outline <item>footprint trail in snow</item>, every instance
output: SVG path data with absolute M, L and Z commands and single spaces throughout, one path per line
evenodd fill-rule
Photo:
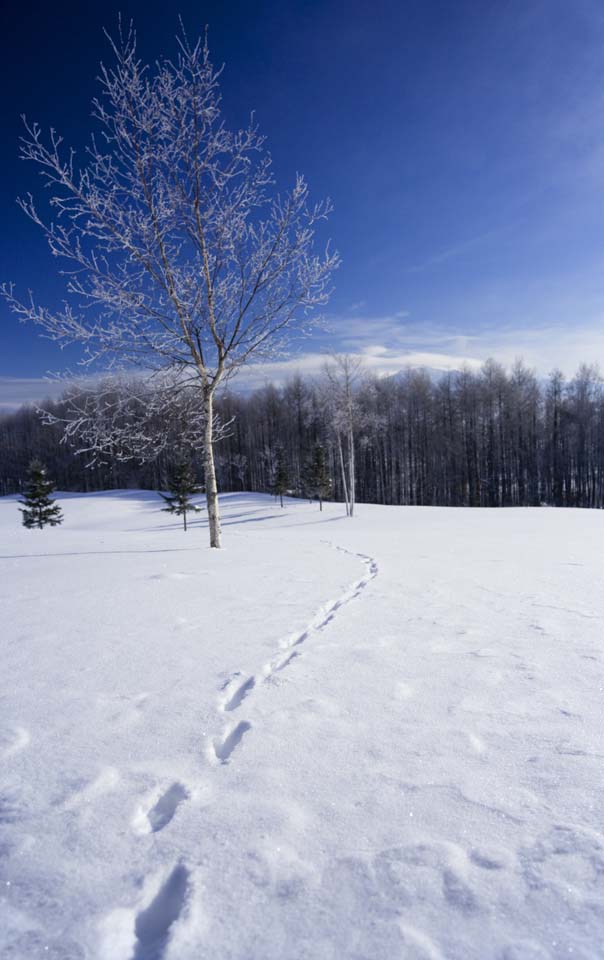
M 352 552 L 324 541 L 330 547 L 362 561 L 366 568 L 365 576 L 354 582 L 336 599 L 322 606 L 307 625 L 299 632 L 289 636 L 280 643 L 280 652 L 263 669 L 259 675 L 251 675 L 242 681 L 238 672 L 225 683 L 218 706 L 221 713 L 234 713 L 257 687 L 259 680 L 267 680 L 273 673 L 284 669 L 301 655 L 296 649 L 314 635 L 322 632 L 332 622 L 343 607 L 358 597 L 379 572 L 375 559 L 365 555 Z M 187 900 L 190 883 L 189 869 L 181 863 L 174 868 L 149 905 L 138 913 L 135 920 L 136 940 L 132 960 L 163 960 L 172 932 L 172 927 L 180 918 Z M 189 799 L 189 792 L 182 783 L 175 781 L 159 796 L 154 805 L 135 822 L 134 829 L 141 834 L 158 834 L 171 823 L 180 805 Z M 222 734 L 211 739 L 208 757 L 223 765 L 228 764 L 232 756 L 252 727 L 248 721 L 242 720 Z
M 219 702 L 219 709 L 223 712 L 235 712 L 257 686 L 258 681 L 262 679 L 266 682 L 273 673 L 281 671 L 291 664 L 300 654 L 299 650 L 291 649 L 301 645 L 314 635 L 322 632 L 334 620 L 341 609 L 359 596 L 378 573 L 378 565 L 374 558 L 336 546 L 327 541 L 322 541 L 333 549 L 358 559 L 366 566 L 366 575 L 359 580 L 354 582 L 336 599 L 322 606 L 308 624 L 298 633 L 290 635 L 279 644 L 281 652 L 265 665 L 259 677 L 252 675 L 236 686 L 233 682 L 242 675 L 238 673 L 222 687 L 225 692 Z M 221 737 L 215 737 L 212 742 L 213 755 L 222 763 L 227 763 L 247 732 L 251 729 L 251 723 L 243 721 Z

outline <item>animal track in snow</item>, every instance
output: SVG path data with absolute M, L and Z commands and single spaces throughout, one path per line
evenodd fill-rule
M 255 686 L 255 678 L 251 675 L 245 682 L 238 686 L 236 690 L 230 695 L 228 695 L 223 707 L 224 711 L 233 711 L 237 709 L 245 698 Z
M 216 738 L 214 741 L 214 752 L 217 759 L 224 763 L 226 763 L 237 746 L 238 746 L 246 732 L 251 729 L 251 724 L 243 720 L 223 738 Z
M 280 643 L 281 650 L 286 651 L 303 644 L 313 634 L 322 632 L 335 618 L 339 610 L 353 600 L 359 597 L 370 581 L 378 575 L 378 565 L 374 559 L 364 554 L 353 552 L 339 546 L 335 546 L 327 541 L 321 541 L 338 551 L 361 560 L 367 567 L 367 575 L 347 588 L 339 598 L 322 606 L 311 621 L 300 633 L 289 636 Z M 284 661 L 281 655 L 272 660 L 264 669 L 265 680 L 274 672 L 281 670 L 291 662 L 293 655 L 288 656 Z
M 300 656 L 300 653 L 297 651 L 293 651 L 284 658 L 281 662 L 277 662 L 273 668 L 276 671 L 281 671 L 285 669 L 292 661 Z
M 136 945 L 132 960 L 162 960 L 169 938 L 172 926 L 179 918 L 187 899 L 189 884 L 189 872 L 184 865 L 179 864 L 173 870 L 148 907 L 139 913 L 135 922 Z
M 187 790 L 180 782 L 174 782 L 169 788 L 164 791 L 156 802 L 146 813 L 141 809 L 133 822 L 134 831 L 142 834 L 159 832 L 171 822 L 179 806 L 189 795 Z
M 275 673 L 284 669 L 300 654 L 292 648 L 302 645 L 312 634 L 322 632 L 334 619 L 339 610 L 352 600 L 357 598 L 378 573 L 378 566 L 374 559 L 364 554 L 354 553 L 344 548 L 323 541 L 333 548 L 361 560 L 367 568 L 366 576 L 350 585 L 339 598 L 321 607 L 307 626 L 297 634 L 291 635 L 280 643 L 281 652 L 266 664 L 262 672 L 265 682 L 271 682 Z M 256 686 L 257 681 L 255 676 L 250 676 L 233 689 L 236 678 L 241 677 L 241 672 L 236 672 L 225 681 L 221 688 L 224 694 L 219 704 L 220 709 L 225 712 L 235 711 Z M 227 762 L 247 731 L 251 729 L 251 723 L 243 721 L 222 737 L 213 738 L 212 747 L 215 758 L 223 763 Z

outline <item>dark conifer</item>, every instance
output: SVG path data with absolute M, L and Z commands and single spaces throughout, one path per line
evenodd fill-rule
M 55 489 L 54 483 L 47 478 L 45 466 L 38 460 L 34 460 L 30 463 L 27 481 L 25 487 L 24 498 L 21 502 L 23 506 L 19 508 L 23 515 L 23 525 L 28 528 L 36 528 L 41 529 L 46 525 L 56 526 L 62 522 L 63 518 L 61 507 L 49 496 Z
M 193 494 L 201 492 L 202 488 L 196 482 L 190 461 L 184 459 L 179 461 L 169 476 L 168 485 L 169 495 L 160 494 L 167 505 L 163 510 L 183 517 L 183 529 L 187 531 L 187 512 L 198 512 L 201 508 L 192 503 L 191 498 Z

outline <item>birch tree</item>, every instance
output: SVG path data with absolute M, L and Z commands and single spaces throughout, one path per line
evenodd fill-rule
M 347 514 L 351 518 L 354 514 L 356 498 L 355 433 L 359 412 L 355 393 L 358 383 L 362 360 L 358 357 L 343 355 L 335 355 L 332 362 L 325 364 L 325 373 L 332 414 L 332 427 L 335 433 Z
M 315 308 L 328 302 L 330 276 L 339 259 L 329 247 L 315 253 L 315 230 L 331 211 L 330 201 L 310 204 L 307 183 L 299 174 L 289 192 L 277 193 L 268 150 L 253 118 L 244 129 L 229 131 L 222 116 L 218 72 L 210 61 L 207 41 L 189 42 L 183 31 L 178 40 L 178 58 L 145 65 L 138 56 L 132 28 L 111 42 L 113 64 L 100 70 L 101 94 L 93 103 L 94 132 L 82 157 L 64 147 L 60 135 L 51 129 L 46 138 L 38 124 L 25 121 L 20 156 L 36 166 L 48 189 L 49 205 L 39 205 L 31 194 L 19 201 L 23 210 L 44 233 L 52 254 L 63 263 L 67 299 L 57 311 L 38 304 L 31 293 L 22 299 L 10 284 L 1 288 L 8 304 L 21 320 L 30 320 L 62 347 L 78 343 L 88 370 L 137 367 L 148 375 L 158 371 L 175 373 L 178 384 L 194 388 L 204 424 L 203 455 L 211 547 L 220 547 L 221 535 L 214 451 L 214 403 L 218 386 L 245 364 L 282 350 L 289 328 L 305 329 Z

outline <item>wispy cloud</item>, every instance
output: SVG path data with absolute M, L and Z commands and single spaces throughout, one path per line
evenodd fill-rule
M 477 247 L 495 234 L 495 231 L 490 231 L 453 245 L 429 256 L 417 263 L 407 267 L 406 273 L 420 273 L 442 264 L 457 257 L 461 256 Z
M 471 353 L 471 344 L 477 337 L 469 331 L 460 331 L 442 324 L 413 322 L 409 311 L 401 309 L 389 314 L 344 316 L 333 318 L 330 324 L 331 347 L 341 352 L 362 352 L 368 345 L 379 344 L 392 351 L 399 352 L 407 351 L 412 352 L 430 350 L 449 353 L 464 354 Z
M 8 412 L 25 404 L 39 402 L 47 398 L 56 398 L 64 391 L 66 385 L 64 381 L 49 380 L 45 378 L 25 378 L 0 376 L 0 411 Z
M 426 368 L 435 371 L 457 370 L 466 365 L 476 370 L 491 356 L 509 368 L 519 358 L 543 376 L 558 367 L 569 378 L 583 362 L 594 363 L 604 369 L 604 315 L 595 314 L 589 322 L 574 326 L 553 321 L 540 326 L 496 325 L 476 331 L 450 330 L 441 325 L 416 324 L 397 312 L 389 316 L 340 318 L 334 324 L 338 334 L 315 348 L 301 351 L 288 358 L 246 366 L 232 382 L 232 389 L 248 392 L 271 383 L 282 384 L 297 373 L 305 377 L 320 377 L 325 364 L 334 356 L 330 348 L 362 357 L 364 369 L 382 376 L 393 374 L 408 368 Z M 0 377 L 0 411 L 7 412 L 24 404 L 59 396 L 65 386 L 65 382 L 36 378 L 5 377 Z
M 508 367 L 518 358 L 544 375 L 557 367 L 567 376 L 572 376 L 582 363 L 596 364 L 604 370 L 604 315 L 600 320 L 587 324 L 572 326 L 551 324 L 530 328 L 510 328 L 490 333 L 485 331 L 474 343 L 475 354 L 483 359 L 492 356 Z

